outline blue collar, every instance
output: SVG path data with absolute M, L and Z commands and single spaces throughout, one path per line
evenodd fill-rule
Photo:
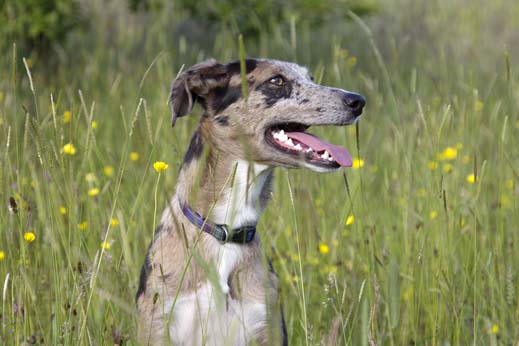
M 229 226 L 224 224 L 213 224 L 209 222 L 192 209 L 186 204 L 181 203 L 182 210 L 187 219 L 194 225 L 203 231 L 211 235 L 222 243 L 232 242 L 234 243 L 247 244 L 253 240 L 256 232 L 256 226 L 247 226 L 236 228 L 230 231 L 229 230 Z

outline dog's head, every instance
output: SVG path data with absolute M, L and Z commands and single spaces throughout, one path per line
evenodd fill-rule
M 203 139 L 225 154 L 233 155 L 238 158 L 272 166 L 295 167 L 307 167 L 317 171 L 327 171 L 334 170 L 342 166 L 351 166 L 352 160 L 346 149 L 329 143 L 305 131 L 311 126 L 334 125 L 352 125 L 362 113 L 365 101 L 361 95 L 343 90 L 315 84 L 307 69 L 293 63 L 261 59 L 247 59 L 245 63 L 248 94 L 247 101 L 243 95 L 239 61 L 221 65 L 213 59 L 193 66 L 181 74 L 173 83 L 170 99 L 172 112 L 172 126 L 178 118 L 190 113 L 197 101 L 204 109 L 201 124 L 201 129 L 205 135 Z

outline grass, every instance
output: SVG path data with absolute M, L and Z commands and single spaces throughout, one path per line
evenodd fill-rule
M 294 60 L 309 66 L 318 81 L 363 93 L 369 104 L 358 127 L 316 129 L 312 131 L 345 146 L 363 162 L 363 166 L 324 176 L 304 170 L 277 170 L 273 198 L 260 223 L 260 235 L 278 274 L 291 345 L 405 345 L 516 345 L 519 341 L 519 150 L 519 93 L 516 39 L 518 5 L 504 2 L 486 3 L 484 15 L 477 3 L 437 1 L 424 4 L 401 0 L 394 5 L 381 1 L 378 15 L 342 23 L 331 23 L 318 30 L 280 23 L 278 31 L 260 36 L 258 43 L 243 38 L 248 55 Z M 135 344 L 135 296 L 140 268 L 158 216 L 172 194 L 178 168 L 200 110 L 170 128 L 167 101 L 170 83 L 181 69 L 212 55 L 222 61 L 238 58 L 238 34 L 226 30 L 214 34 L 214 45 L 200 45 L 198 39 L 172 33 L 168 25 L 172 14 L 133 16 L 115 4 L 106 9 L 94 0 L 91 13 L 96 24 L 90 33 L 74 33 L 64 47 L 55 47 L 60 63 L 52 72 L 35 56 L 21 56 L 16 46 L 8 46 L 0 56 L 0 195 L 4 207 L 0 211 L 0 286 L 2 290 L 0 314 L 0 343 L 4 345 L 47 344 L 77 345 Z M 166 161 L 170 168 L 159 175 L 151 168 L 154 161 Z M 77 152 L 71 156 L 63 150 L 71 142 Z

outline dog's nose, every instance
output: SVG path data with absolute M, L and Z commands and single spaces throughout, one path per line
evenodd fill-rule
M 355 93 L 349 92 L 345 92 L 342 98 L 343 100 L 344 105 L 356 116 L 358 116 L 362 114 L 362 110 L 366 103 L 365 99 L 362 95 Z

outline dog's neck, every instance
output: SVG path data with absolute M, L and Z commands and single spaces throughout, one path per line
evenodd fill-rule
M 214 224 L 227 224 L 231 229 L 245 226 L 256 225 L 260 216 L 266 205 L 270 196 L 270 184 L 274 168 L 268 166 L 246 161 L 237 157 L 231 153 L 226 153 L 205 144 L 204 153 L 200 152 L 195 153 L 197 157 L 186 160 L 192 153 L 188 153 L 183 166 L 180 170 L 176 193 L 181 203 L 188 203 L 190 207 Z M 191 142 L 190 149 L 194 147 L 193 143 L 199 134 L 195 133 Z

